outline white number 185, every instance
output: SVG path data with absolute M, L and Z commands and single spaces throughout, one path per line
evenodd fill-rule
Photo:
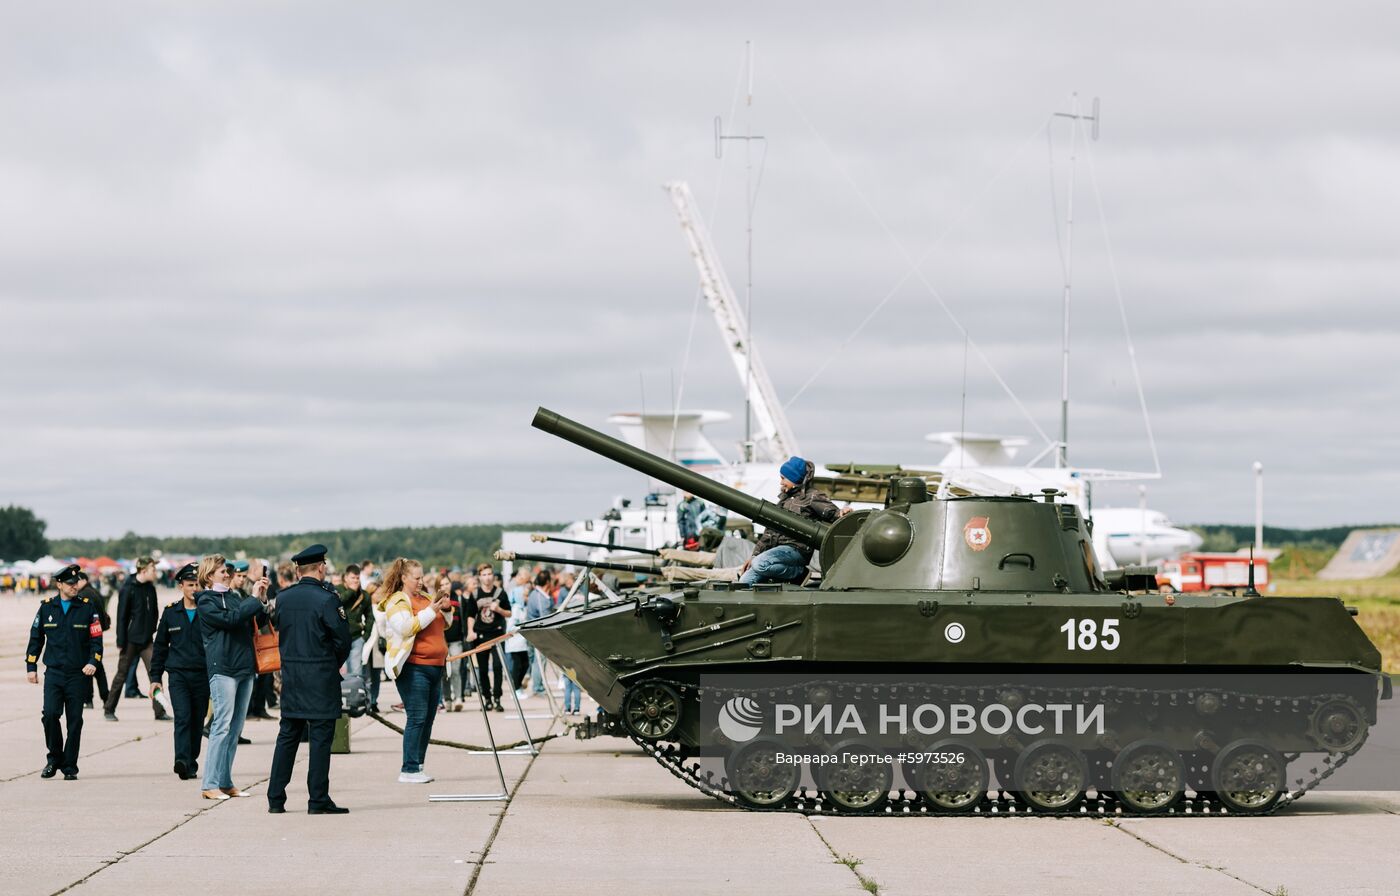
M 1069 650 L 1092 650 L 1099 647 L 1109 651 L 1115 650 L 1120 642 L 1117 619 L 1106 619 L 1101 622 L 1093 619 L 1078 620 L 1070 618 L 1058 630 L 1065 633 Z

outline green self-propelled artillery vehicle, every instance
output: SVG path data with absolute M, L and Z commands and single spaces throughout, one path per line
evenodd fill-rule
M 628 735 L 674 774 L 707 794 L 744 808 L 854 814 L 1254 814 L 1271 812 L 1320 783 L 1362 747 L 1391 688 L 1377 650 L 1339 599 L 1159 594 L 1150 569 L 1099 571 L 1087 523 L 1076 506 L 1043 496 L 934 498 L 919 478 L 892 479 L 885 508 L 851 512 L 829 525 L 799 516 L 540 408 L 534 426 L 789 535 L 818 551 L 820 582 L 746 585 L 725 582 L 639 589 L 631 597 L 564 610 L 520 627 L 527 640 L 571 674 L 600 707 L 603 726 Z M 897 744 L 874 742 L 861 724 L 812 724 L 897 703 L 929 724 L 897 732 Z M 786 719 L 804 742 L 795 750 L 768 731 L 767 705 L 795 705 Z M 1044 725 L 1044 711 L 1075 712 L 1081 721 L 1091 725 Z M 982 724 L 956 726 L 958 711 Z

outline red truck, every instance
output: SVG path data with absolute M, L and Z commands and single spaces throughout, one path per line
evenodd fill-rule
M 1232 553 L 1217 553 L 1195 552 L 1162 562 L 1157 577 L 1158 587 L 1178 592 L 1192 592 L 1245 589 L 1249 583 L 1249 556 Z M 1256 590 L 1265 591 L 1269 580 L 1269 563 L 1267 558 L 1257 556 L 1254 560 Z

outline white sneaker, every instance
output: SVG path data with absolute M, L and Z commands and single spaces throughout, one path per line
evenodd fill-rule
M 409 784 L 425 784 L 433 781 L 435 779 L 421 771 L 412 773 L 400 773 L 398 779 L 398 783 Z
M 528 690 L 523 689 L 517 690 L 516 695 L 519 700 L 523 701 L 527 699 L 530 695 Z

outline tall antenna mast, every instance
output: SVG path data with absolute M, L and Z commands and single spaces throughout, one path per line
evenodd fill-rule
M 754 135 L 752 131 L 753 83 L 754 77 L 752 41 L 746 41 L 746 68 L 747 86 L 746 91 L 745 134 L 741 135 L 724 133 L 721 117 L 715 116 L 715 151 L 717 160 L 723 158 L 723 140 L 739 140 L 744 142 L 746 171 L 746 239 L 745 328 L 750 362 L 745 374 L 745 426 L 742 450 L 742 460 L 747 463 L 754 461 L 754 443 L 752 435 L 752 409 L 750 396 L 752 389 L 752 319 L 754 190 L 752 156 L 752 142 L 766 140 L 763 136 Z
M 1091 137 L 1097 142 L 1099 133 L 1099 98 L 1094 98 L 1091 115 L 1080 114 L 1077 92 L 1072 95 L 1072 107 L 1070 113 L 1054 112 L 1051 117 L 1062 117 L 1072 119 L 1071 144 L 1066 219 L 1066 238 L 1062 264 L 1064 276 L 1062 307 L 1062 390 L 1060 439 L 1056 459 L 1056 468 L 1068 467 L 1067 449 L 1068 440 L 1070 318 L 1071 302 L 1074 194 L 1079 126 L 1080 120 L 1092 122 Z
M 741 383 L 747 379 L 746 399 L 752 412 L 754 431 L 751 435 L 754 461 L 780 463 L 789 456 L 801 454 L 794 434 L 758 351 L 747 342 L 746 321 L 741 304 L 720 261 L 718 253 L 689 187 L 683 182 L 670 182 L 665 187 L 671 199 L 697 268 L 702 293 L 713 315 Z

